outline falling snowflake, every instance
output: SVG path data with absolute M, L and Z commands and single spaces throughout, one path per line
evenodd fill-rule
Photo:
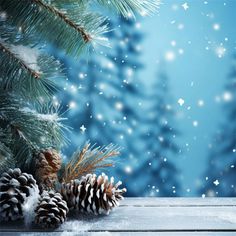
M 80 128 L 80 129 L 83 134 L 86 130 L 86 128 L 83 124 Z
M 220 183 L 218 179 L 217 179 L 212 183 L 216 186 L 218 186 Z
M 178 100 L 178 104 L 181 106 L 183 106 L 185 102 L 183 98 L 179 98 Z
M 189 8 L 188 3 L 184 2 L 186 3 L 182 4 L 182 6 L 185 11 Z

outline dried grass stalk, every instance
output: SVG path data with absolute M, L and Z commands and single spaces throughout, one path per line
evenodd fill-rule
M 65 166 L 64 171 L 62 174 L 62 181 L 66 183 L 70 182 L 71 180 L 79 178 L 87 174 L 92 173 L 97 169 L 113 166 L 114 162 L 111 158 L 116 156 L 120 154 L 120 149 L 117 145 L 110 144 L 106 146 L 99 147 L 95 147 L 95 145 L 91 145 L 88 141 L 80 151 L 80 149 L 76 152 L 73 155 L 71 159 Z

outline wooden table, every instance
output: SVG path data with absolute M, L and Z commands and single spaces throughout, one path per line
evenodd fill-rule
M 128 198 L 121 202 L 121 206 L 113 211 L 109 216 L 101 216 L 97 217 L 85 216 L 81 216 L 75 220 L 72 216 L 63 226 L 53 232 L 44 232 L 37 229 L 26 229 L 23 225 L 15 224 L 7 225 L 1 222 L 0 231 L 0 235 L 13 236 L 17 235 L 28 236 L 41 236 L 45 235 L 54 236 L 67 236 L 84 235 L 105 236 L 112 235 L 116 236 L 120 235 L 143 236 L 152 236 L 156 235 L 171 236 L 175 235 L 180 236 L 200 235 L 203 236 L 207 235 L 212 236 L 223 236 L 236 235 L 236 199 L 232 198 L 207 198 L 203 199 L 199 198 Z

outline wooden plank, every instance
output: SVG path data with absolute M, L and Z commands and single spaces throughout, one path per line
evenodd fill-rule
M 114 231 L 112 232 L 121 231 L 131 231 L 135 232 L 142 231 L 166 231 L 170 230 L 174 231 L 183 230 L 206 230 L 210 231 L 217 230 L 221 231 L 228 230 L 236 230 L 236 207 L 168 207 L 132 207 L 121 207 L 108 216 L 90 217 L 91 216 L 84 217 L 80 216 L 77 220 L 73 219 L 69 219 L 58 231 L 75 231 L 79 230 L 86 231 Z M 14 230 L 13 225 L 2 225 L 0 229 L 2 231 Z M 15 227 L 15 231 L 26 230 L 23 226 Z
M 126 199 L 119 208 L 118 208 L 108 216 L 97 216 L 99 217 L 79 215 L 77 218 L 73 217 L 69 217 L 67 222 L 62 225 L 56 232 L 50 234 L 62 235 L 63 232 L 67 232 L 68 235 L 76 235 L 79 231 L 83 235 L 97 235 L 101 232 L 103 236 L 109 233 L 113 235 L 149 235 L 176 235 L 177 232 L 181 235 L 236 235 L 236 211 L 235 200 L 231 198 L 229 199 L 224 198 L 220 199 L 201 199 L 191 198 L 185 199 L 170 198 L 146 199 L 136 198 L 134 199 Z M 51 235 L 36 229 L 25 228 L 23 224 L 20 225 L 16 223 L 6 224 L 0 224 L 0 235 L 17 235 L 18 231 L 27 235 L 31 232 L 34 235 Z
M 236 206 L 236 198 L 185 198 L 154 198 L 148 197 L 150 198 L 126 198 L 121 202 L 121 206 L 171 206 L 221 206 Z
M 199 236 L 235 236 L 235 233 L 231 232 L 196 232 L 171 232 L 173 233 L 165 232 L 115 232 L 85 232 L 81 233 L 77 232 L 60 232 L 62 233 L 55 232 L 51 233 L 27 232 L 23 233 L 17 232 L 19 233 L 13 232 L 15 233 L 9 232 L 7 232 L 3 234 L 0 233 L 1 236 L 79 236 L 77 235 L 84 236 L 196 236 L 196 234 Z

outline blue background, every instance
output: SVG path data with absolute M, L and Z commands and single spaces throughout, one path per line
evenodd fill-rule
M 166 65 L 170 79 L 171 88 L 176 101 L 180 98 L 185 99 L 185 104 L 181 107 L 177 105 L 176 108 L 179 114 L 178 123 L 180 130 L 182 131 L 181 142 L 185 150 L 183 154 L 176 162 L 180 169 L 183 176 L 183 181 L 184 189 L 191 189 L 191 193 L 185 193 L 188 195 L 195 195 L 200 176 L 204 174 L 207 163 L 209 145 L 212 141 L 212 137 L 217 130 L 219 124 L 224 118 L 221 105 L 224 100 L 222 96 L 224 93 L 224 87 L 232 65 L 232 57 L 235 52 L 236 46 L 236 27 L 234 27 L 236 20 L 236 1 L 232 0 L 225 1 L 221 0 L 201 1 L 202 0 L 182 1 L 170 1 L 166 0 L 160 7 L 159 14 L 151 18 L 146 18 L 143 22 L 142 28 L 146 34 L 143 51 L 144 53 L 144 61 L 148 61 L 144 73 L 146 78 L 152 78 L 158 66 L 158 61 L 162 60 L 166 52 L 170 51 L 175 53 L 176 59 Z M 217 48 L 223 46 L 226 50 L 225 55 L 219 58 L 217 54 Z M 204 100 L 204 106 L 198 107 L 198 100 Z M 189 8 L 185 11 L 182 6 L 187 1 Z M 217 30 L 213 29 L 214 24 L 219 24 L 221 29 Z M 184 24 L 183 30 L 178 29 L 178 24 Z M 172 48 L 171 43 L 172 40 L 176 41 L 176 46 Z M 183 55 L 179 55 L 178 49 L 184 49 Z M 198 127 L 193 126 L 194 120 L 198 121 Z M 190 111 L 187 107 L 191 107 Z M 186 143 L 188 146 L 184 147 Z
M 66 66 L 69 79 L 63 86 L 64 92 L 56 97 L 54 102 L 61 101 L 68 110 L 65 114 L 68 118 L 68 124 L 74 128 L 70 137 L 72 145 L 64 149 L 65 158 L 68 158 L 76 147 L 89 139 L 93 142 L 97 142 L 102 144 L 114 142 L 123 147 L 123 155 L 116 165 L 116 170 L 111 170 L 110 173 L 123 180 L 130 190 L 130 195 L 147 196 L 159 195 L 157 190 L 154 195 L 150 189 L 156 189 L 156 186 L 151 186 L 146 179 L 144 160 L 148 154 L 148 150 L 138 150 L 133 157 L 130 153 L 127 146 L 136 142 L 137 149 L 145 145 L 146 138 L 136 141 L 137 132 L 131 137 L 126 133 L 121 135 L 111 130 L 110 122 L 119 110 L 119 103 L 114 106 L 108 104 L 117 98 L 113 90 L 103 91 L 102 81 L 109 75 L 114 78 L 122 98 L 124 80 L 120 82 L 116 72 L 123 69 L 123 63 L 114 62 L 116 48 L 121 41 L 125 39 L 124 33 L 128 31 L 134 45 L 138 46 L 139 61 L 140 65 L 133 67 L 132 76 L 132 83 L 142 91 L 142 95 L 133 99 L 131 94 L 130 98 L 126 95 L 125 103 L 129 99 L 132 109 L 144 118 L 146 109 L 150 107 L 152 100 L 143 102 L 143 96 L 150 96 L 154 85 L 158 78 L 158 73 L 164 72 L 169 81 L 169 88 L 168 93 L 171 99 L 171 105 L 175 111 L 173 118 L 176 128 L 180 133 L 176 139 L 180 153 L 170 153 L 168 157 L 179 171 L 177 175 L 180 186 L 177 196 L 201 196 L 201 183 L 207 175 L 208 160 L 213 138 L 222 122 L 227 122 L 222 108 L 229 99 L 229 95 L 225 88 L 227 79 L 232 67 L 233 57 L 236 47 L 236 30 L 235 23 L 236 1 L 232 0 L 195 0 L 189 1 L 163 0 L 158 13 L 150 17 L 136 19 L 132 26 L 123 25 L 116 20 L 111 20 L 113 30 L 107 35 L 111 42 L 111 48 L 95 47 L 96 52 L 85 59 L 76 60 L 67 57 L 59 52 L 55 53 Z M 92 126 L 86 127 L 90 116 L 84 111 L 89 100 L 94 102 L 95 114 L 99 116 L 91 118 Z M 120 55 L 125 55 L 124 64 L 137 60 L 128 49 L 127 52 L 120 52 Z M 101 129 L 95 132 L 90 131 L 99 121 L 101 112 L 106 117 Z M 101 103 L 98 97 L 92 98 L 89 94 L 94 86 L 100 95 L 107 94 Z M 140 121 L 134 130 L 145 133 L 145 121 Z M 158 185 L 166 185 L 163 181 L 159 183 L 158 173 L 151 178 L 157 179 Z M 118 127 L 126 129 L 127 124 L 121 120 Z M 135 193 L 136 186 L 147 186 Z M 85 132 L 80 132 L 82 124 L 86 128 Z M 134 169 L 138 170 L 133 176 L 129 175 Z M 173 196 L 171 192 L 163 194 L 167 196 Z M 188 7 L 185 11 L 183 6 L 185 2 Z M 184 101 L 184 105 L 180 105 L 180 101 Z M 104 134 L 111 131 L 109 135 Z M 92 73 L 95 66 L 96 70 Z M 176 178 L 173 172 L 173 178 Z

